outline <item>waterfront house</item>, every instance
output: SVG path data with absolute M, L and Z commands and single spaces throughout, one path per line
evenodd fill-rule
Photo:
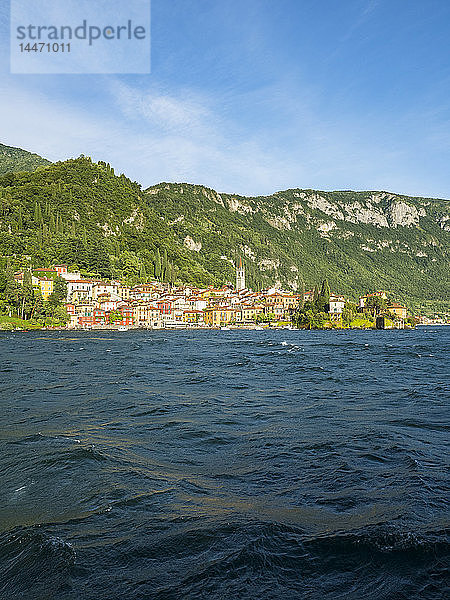
M 94 320 L 93 316 L 79 316 L 78 319 L 78 327 L 80 327 L 83 329 L 88 329 L 92 328 L 94 324 Z
M 345 306 L 345 299 L 343 296 L 339 296 L 332 294 L 329 299 L 329 312 L 332 317 L 339 317 L 341 316 Z
M 94 308 L 93 313 L 94 324 L 97 325 L 104 325 L 107 321 L 106 311 L 100 308 Z
M 208 304 L 207 300 L 204 299 L 198 296 L 192 296 L 188 298 L 187 302 L 189 306 L 190 309 L 201 311 L 206 308 Z
M 226 325 L 233 321 L 235 316 L 235 309 L 229 306 L 214 306 L 206 308 L 203 312 L 204 314 L 204 320 L 207 325 L 215 327 Z
M 160 299 L 162 300 L 158 300 L 154 303 L 157 307 L 162 315 L 164 315 L 171 316 L 173 311 L 173 301 L 169 299 Z
M 134 325 L 134 312 L 133 307 L 123 304 L 117 308 L 116 312 L 121 314 L 122 318 L 121 321 L 115 321 L 115 325 L 116 324 L 128 327 Z
M 136 300 L 151 301 L 155 299 L 159 295 L 155 288 L 154 284 L 141 284 L 134 287 L 130 290 L 130 297 Z
M 284 320 L 284 319 L 288 320 L 290 317 L 290 311 L 282 306 L 278 304 L 269 302 L 264 305 L 264 315 L 272 315 L 274 320 Z
M 242 313 L 242 322 L 250 322 L 256 320 L 257 316 L 263 313 L 264 309 L 263 305 L 242 305 L 241 309 Z
M 268 304 L 279 307 L 283 309 L 289 309 L 293 310 L 298 307 L 300 298 L 298 295 L 277 293 L 273 293 L 266 296 L 266 300 Z
M 112 299 L 105 297 L 107 298 L 103 298 L 98 301 L 98 306 L 106 312 L 115 311 L 118 307 L 120 301 L 116 300 L 110 300 Z
M 143 303 L 136 303 L 132 308 L 133 320 L 135 325 L 139 327 L 154 328 L 161 328 L 162 324 L 161 313 L 158 307 L 148 302 Z
M 75 313 L 79 316 L 89 317 L 93 317 L 93 312 L 96 307 L 95 303 L 90 301 L 86 301 L 75 305 Z
M 188 323 L 196 323 L 203 322 L 203 311 L 201 310 L 193 309 L 183 310 L 183 322 Z
M 387 306 L 387 310 L 391 313 L 398 317 L 402 319 L 406 319 L 407 315 L 407 307 L 399 303 L 393 302 Z
M 75 315 L 75 304 L 71 303 L 64 303 L 64 308 L 65 306 L 66 312 L 70 315 Z

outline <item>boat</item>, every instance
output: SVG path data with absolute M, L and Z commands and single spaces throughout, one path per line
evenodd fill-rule
M 256 330 L 260 331 L 264 330 L 264 328 L 260 326 L 257 326 L 253 329 Z
M 118 327 L 118 331 L 125 332 L 123 331 L 127 331 L 130 329 L 127 326 L 123 325 L 119 325 Z
M 230 328 L 226 326 L 222 326 L 220 329 L 223 331 L 230 331 Z

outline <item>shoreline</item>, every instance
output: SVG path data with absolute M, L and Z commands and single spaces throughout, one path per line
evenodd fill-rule
M 331 331 L 335 332 L 348 331 L 385 331 L 406 330 L 410 331 L 414 330 L 418 327 L 449 326 L 450 323 L 431 323 L 433 324 L 399 327 L 388 327 L 381 329 L 374 327 L 339 327 L 307 328 L 288 327 L 284 326 L 279 327 L 229 326 L 224 330 L 220 327 L 193 327 L 187 326 L 160 328 L 130 327 L 125 330 L 114 327 L 71 328 L 63 327 L 41 327 L 19 328 L 0 328 L 0 332 L 9 332 L 26 333 L 36 331 L 54 331 L 81 332 L 85 333 L 96 332 L 115 332 L 119 333 L 140 332 L 154 332 L 159 331 L 163 332 L 184 331 L 224 331 L 224 333 L 231 331 L 317 331 Z

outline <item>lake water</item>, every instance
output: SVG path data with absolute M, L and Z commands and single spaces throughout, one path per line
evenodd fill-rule
M 0 598 L 109 600 L 150 599 L 289 599 L 422 600 L 449 597 L 445 584 L 448 565 L 448 378 L 450 327 L 431 327 L 408 331 L 206 331 L 1 333 L 0 444 Z

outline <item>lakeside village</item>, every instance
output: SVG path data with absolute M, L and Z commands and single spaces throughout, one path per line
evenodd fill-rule
M 27 321 L 32 328 L 103 329 L 127 330 L 133 328 L 162 329 L 193 328 L 233 328 L 294 327 L 312 329 L 357 327 L 362 328 L 399 328 L 412 327 L 420 321 L 407 315 L 407 308 L 400 303 L 390 301 L 385 291 L 376 292 L 359 297 L 359 304 L 350 302 L 342 296 L 331 293 L 327 281 L 323 282 L 322 287 L 296 294 L 276 288 L 255 292 L 245 286 L 245 270 L 241 261 L 236 268 L 236 284 L 215 288 L 211 286 L 201 289 L 188 285 L 175 286 L 157 281 L 153 281 L 130 287 L 121 282 L 82 277 L 81 272 L 70 272 L 65 264 L 14 273 L 15 305 L 3 306 L 12 321 L 0 324 L 5 329 L 20 329 Z

